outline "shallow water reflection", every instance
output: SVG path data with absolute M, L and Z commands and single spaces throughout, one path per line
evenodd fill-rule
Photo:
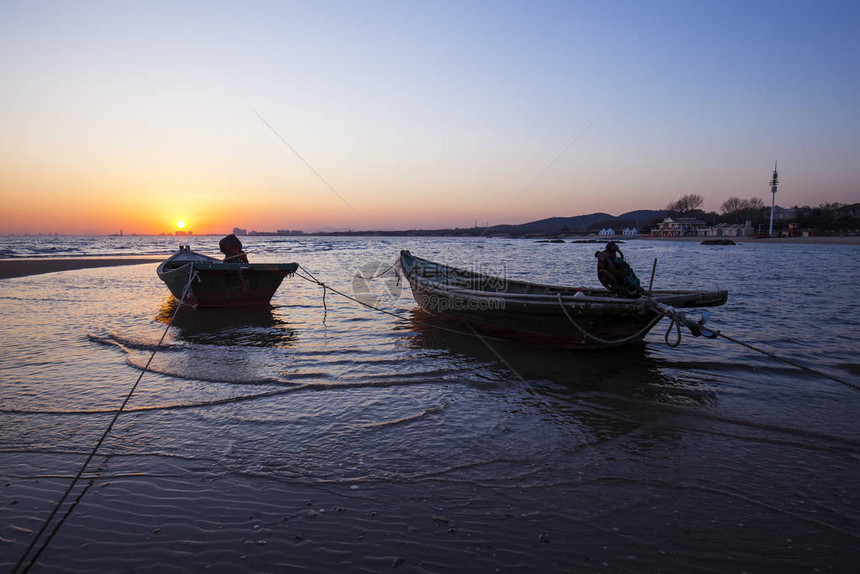
M 718 396 L 714 389 L 699 379 L 685 380 L 671 373 L 671 363 L 653 356 L 652 348 L 643 343 L 608 349 L 580 350 L 560 350 L 543 348 L 490 338 L 460 331 L 458 327 L 439 321 L 416 309 L 412 315 L 410 347 L 434 349 L 446 352 L 453 357 L 468 357 L 494 366 L 504 376 L 535 384 L 552 383 L 569 391 L 574 396 L 578 393 L 597 392 L 675 404 L 695 404 L 705 406 L 717 404 Z
M 266 305 L 219 309 L 195 309 L 179 305 L 173 297 L 169 296 L 164 300 L 156 316 L 157 321 L 166 324 L 173 318 L 172 325 L 174 336 L 177 340 L 203 345 L 262 347 L 287 347 L 295 344 L 298 333 L 281 318 L 276 308 Z

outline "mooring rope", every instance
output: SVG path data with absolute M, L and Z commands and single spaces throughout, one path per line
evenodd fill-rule
M 164 340 L 182 304 L 177 305 L 155 348 L 146 364 L 105 430 L 92 449 L 81 467 L 42 525 L 38 532 L 32 539 L 26 550 L 12 570 L 13 574 L 19 570 L 58 512 L 81 477 L 108 435 L 138 386 Z M 57 524 L 54 529 L 26 566 L 20 571 L 25 574 L 33 567 L 41 554 L 46 548 L 65 520 L 68 513 L 77 505 L 77 501 Z M 189 278 L 183 290 L 180 301 L 184 301 L 195 275 L 192 262 L 189 269 Z
M 304 280 L 322 287 L 344 298 L 359 304 L 369 309 L 395 318 L 406 323 L 417 325 L 428 326 L 436 330 L 463 335 L 471 336 L 472 332 L 450 328 L 412 317 L 407 317 L 397 313 L 375 306 L 345 293 L 319 280 L 307 269 L 300 265 L 299 268 L 309 276 L 305 276 L 300 273 L 296 272 L 295 276 Z M 483 335 L 484 338 L 498 340 L 497 338 Z M 472 329 L 471 325 L 465 321 L 466 326 Z
M 653 328 L 664 316 L 658 315 L 647 324 L 641 330 L 634 334 L 623 338 L 611 340 L 598 337 L 590 333 L 575 321 L 569 313 L 563 301 L 560 291 L 557 297 L 562 310 L 569 321 L 576 328 L 587 338 L 599 343 L 609 345 L 620 345 L 640 338 Z
M 760 353 L 773 359 L 784 363 L 796 368 L 828 379 L 856 390 L 860 390 L 860 385 L 855 384 L 840 378 L 828 374 L 798 362 L 782 357 L 764 349 L 758 348 L 750 344 L 724 334 L 719 331 L 715 331 L 717 336 L 756 352 Z
M 396 267 L 399 262 L 399 258 L 398 258 L 387 268 L 383 271 L 369 277 L 363 277 L 366 279 L 375 279 L 381 277 Z
M 794 360 L 787 359 L 769 351 L 724 334 L 718 330 L 712 330 L 704 327 L 704 319 L 698 322 L 694 322 L 686 317 L 684 313 L 670 306 L 662 304 L 652 299 L 651 307 L 659 313 L 669 318 L 671 322 L 665 336 L 666 343 L 671 347 L 677 347 L 681 341 L 681 325 L 685 326 L 696 336 L 702 336 L 713 339 L 720 337 L 751 350 L 806 372 L 820 376 L 859 391 L 860 386 L 835 376 L 826 373 Z M 668 340 L 673 327 L 677 328 L 677 337 L 674 344 Z
M 319 280 L 308 270 L 301 265 L 297 267 L 309 276 L 306 277 L 297 272 L 296 276 L 310 282 L 318 285 L 323 288 L 324 296 L 327 289 L 343 297 L 370 309 L 389 315 L 401 320 L 409 322 L 415 322 L 414 320 L 384 309 L 375 306 L 347 294 Z M 323 301 L 325 307 L 325 298 Z

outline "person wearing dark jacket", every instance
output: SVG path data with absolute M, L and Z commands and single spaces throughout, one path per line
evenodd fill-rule
M 247 256 L 243 250 L 243 247 L 240 240 L 233 233 L 220 240 L 219 245 L 220 251 L 225 254 L 224 262 L 231 263 L 249 263 Z

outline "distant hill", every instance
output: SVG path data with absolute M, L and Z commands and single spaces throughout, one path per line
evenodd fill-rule
M 566 227 L 570 232 L 581 231 L 585 231 L 593 224 L 603 220 L 612 219 L 612 215 L 604 213 L 595 213 L 591 214 L 571 217 L 554 217 L 517 225 L 498 225 L 490 227 L 487 231 L 494 234 L 552 234 L 561 232 Z
M 645 226 L 654 220 L 663 218 L 667 212 L 663 210 L 636 210 L 616 216 L 601 212 L 570 217 L 554 217 L 517 225 L 498 225 L 490 227 L 485 232 L 489 234 L 527 235 L 536 234 L 556 234 L 566 232 L 576 233 L 586 232 L 595 225 L 608 226 L 612 225 L 621 227 L 631 225 L 639 227 Z
M 601 212 L 570 217 L 554 217 L 521 224 L 494 225 L 486 228 L 480 227 L 446 229 L 395 231 L 358 231 L 322 230 L 310 235 L 345 235 L 420 236 L 521 236 L 536 235 L 549 236 L 563 234 L 583 234 L 607 226 L 615 227 L 618 232 L 631 225 L 645 230 L 650 223 L 666 216 L 666 210 L 636 210 L 616 216 Z
M 667 213 L 665 210 L 636 210 L 634 211 L 628 212 L 618 216 L 617 220 L 631 220 L 635 221 L 637 226 L 647 225 L 655 220 L 661 220 L 666 217 Z

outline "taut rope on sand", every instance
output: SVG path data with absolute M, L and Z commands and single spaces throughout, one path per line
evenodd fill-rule
M 42 525 L 38 532 L 32 539 L 28 547 L 12 570 L 13 574 L 17 572 L 26 573 L 33 567 L 41 554 L 50 542 L 65 520 L 65 516 L 57 524 L 53 530 L 27 564 L 23 566 L 28 556 L 34 548 L 81 477 L 108 435 L 138 386 L 163 342 L 182 304 L 177 304 L 173 313 L 156 346 L 136 381 L 127 394 L 120 407 L 116 411 L 111 421 L 92 449 L 81 467 Z M 194 277 L 193 262 L 189 270 L 189 279 L 183 291 L 181 301 L 185 299 Z M 75 505 L 74 503 L 67 512 L 71 512 Z

